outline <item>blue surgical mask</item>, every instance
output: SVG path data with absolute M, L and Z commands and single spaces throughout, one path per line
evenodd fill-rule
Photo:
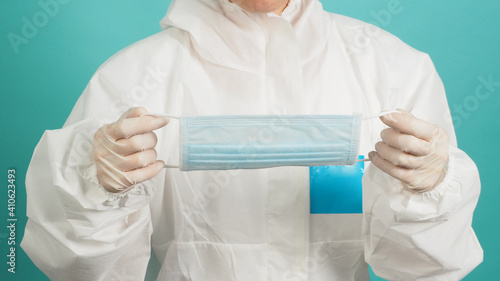
M 172 117 L 180 120 L 180 163 L 179 167 L 182 171 L 205 170 L 256 169 L 284 166 L 299 166 L 352 165 L 356 163 L 358 159 L 359 143 L 362 117 L 359 113 L 351 115 L 276 115 L 254 116 L 216 116 Z

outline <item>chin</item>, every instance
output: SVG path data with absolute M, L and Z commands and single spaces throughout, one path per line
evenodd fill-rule
M 279 9 L 284 6 L 288 3 L 288 0 L 285 1 L 283 0 L 242 0 L 239 5 L 244 9 L 250 12 L 263 13 L 268 13 L 273 12 Z M 237 1 L 233 1 L 237 3 L 239 2 Z

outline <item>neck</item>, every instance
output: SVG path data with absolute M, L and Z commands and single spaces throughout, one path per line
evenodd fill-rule
M 282 12 L 285 10 L 288 5 L 289 1 L 287 1 L 283 6 L 274 11 L 273 12 L 278 15 L 281 16 Z

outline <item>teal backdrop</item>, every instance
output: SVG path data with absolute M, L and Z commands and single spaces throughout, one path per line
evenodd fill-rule
M 16 169 L 16 192 L 16 274 L 9 273 L 7 263 L 9 230 L 4 226 L 0 227 L 0 280 L 48 280 L 33 264 L 19 246 L 26 221 L 26 197 L 24 179 L 32 152 L 44 130 L 60 128 L 94 72 L 108 58 L 127 45 L 160 31 L 158 22 L 164 15 L 169 4 L 167 0 L 120 1 L 21 0 L 17 1 L 2 1 L 0 5 L 0 41 L 1 131 L 0 178 L 2 182 L 0 193 L 0 225 L 7 225 L 7 169 Z M 499 213 L 500 188 L 498 183 L 500 171 L 499 139 L 500 135 L 500 84 L 491 87 L 489 96 L 476 96 L 475 91 L 482 78 L 500 82 L 500 1 L 494 0 L 418 0 L 322 0 L 326 10 L 346 15 L 379 25 L 419 50 L 430 54 L 445 85 L 456 128 L 460 148 L 468 153 L 480 169 L 482 185 L 482 194 L 475 213 L 473 225 L 484 250 L 484 262 L 464 280 L 498 280 L 498 265 L 500 261 L 500 219 L 496 218 Z M 47 9 L 44 4 L 53 3 L 52 9 Z M 383 280 L 373 276 L 373 280 Z

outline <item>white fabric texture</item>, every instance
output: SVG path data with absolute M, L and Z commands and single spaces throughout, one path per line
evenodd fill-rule
M 388 33 L 351 18 L 325 12 L 318 0 L 292 0 L 282 15 L 250 14 L 224 0 L 174 0 L 162 22 L 164 30 L 121 51 L 102 65 L 91 80 L 62 129 L 46 131 L 36 148 L 27 174 L 28 220 L 22 246 L 36 265 L 52 280 L 143 280 L 152 249 L 161 264 L 158 280 L 311 280 L 369 280 L 366 259 L 378 275 L 389 280 L 459 280 L 482 261 L 482 250 L 471 227 L 472 215 L 480 193 L 479 175 L 474 163 L 458 148 L 443 86 L 428 55 L 418 52 Z M 385 109 L 403 108 L 417 117 L 440 126 L 449 134 L 451 143 L 448 170 L 444 181 L 430 192 L 415 194 L 404 190 L 402 184 L 368 163 L 363 180 L 363 214 L 309 214 L 309 169 L 302 167 L 282 167 L 270 169 L 184 172 L 167 168 L 154 178 L 139 185 L 121 196 L 110 196 L 97 186 L 92 155 L 92 139 L 95 132 L 106 123 L 113 122 L 131 106 L 143 106 L 150 112 L 179 116 L 299 114 L 351 114 L 356 111 L 368 117 Z M 178 158 L 179 122 L 172 122 L 158 131 L 158 158 L 174 165 Z M 366 156 L 374 147 L 384 126 L 379 119 L 362 122 L 360 154 Z

